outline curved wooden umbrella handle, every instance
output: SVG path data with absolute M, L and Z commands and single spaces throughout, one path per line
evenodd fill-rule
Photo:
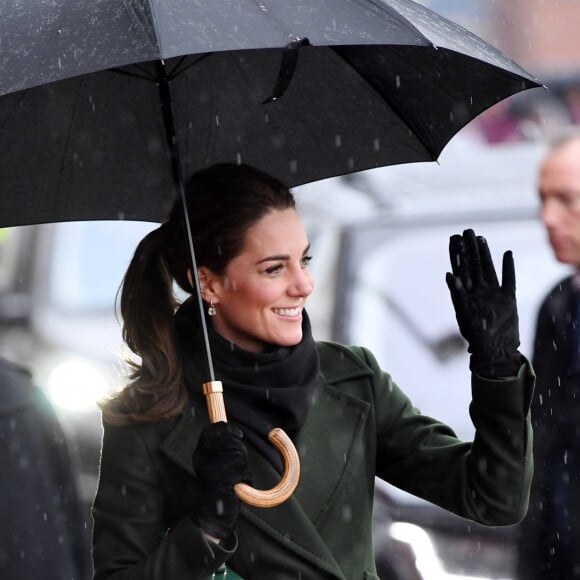
M 268 435 L 268 439 L 278 450 L 282 456 L 284 468 L 280 482 L 270 490 L 258 490 L 245 483 L 237 483 L 234 488 L 237 496 L 245 503 L 252 506 L 265 508 L 277 506 L 289 498 L 297 486 L 300 474 L 300 466 L 298 454 L 290 438 L 281 428 L 273 428 Z M 223 397 L 223 389 L 221 381 L 211 381 L 203 384 L 203 392 L 205 396 L 210 420 L 213 423 L 221 421 L 227 422 L 227 419 Z

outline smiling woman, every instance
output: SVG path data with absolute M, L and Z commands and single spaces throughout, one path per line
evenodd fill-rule
M 498 281 L 486 241 L 469 230 L 450 239 L 452 271 L 447 277 L 461 332 L 470 344 L 473 398 L 471 412 L 477 434 L 473 443 L 461 441 L 447 425 L 422 415 L 365 348 L 314 341 L 305 304 L 313 289 L 308 240 L 290 191 L 277 180 L 248 165 L 222 164 L 195 173 L 186 184 L 187 216 L 178 202 L 163 225 L 146 236 L 139 244 L 124 279 L 121 300 L 125 342 L 140 359 L 126 388 L 103 406 L 104 432 L 99 485 L 93 508 L 95 579 L 153 580 L 187 578 L 206 580 L 224 564 L 244 578 L 376 579 L 372 532 L 374 484 L 376 476 L 461 516 L 492 526 L 517 522 L 526 511 L 531 467 L 529 403 L 534 382 L 533 371 L 519 352 L 514 270 L 510 252 L 504 256 L 502 285 Z M 274 426 L 283 429 L 295 446 L 300 463 L 300 481 L 288 500 L 265 510 L 242 504 L 235 491 L 241 482 L 270 490 L 284 469 L 278 454 L 266 438 Z M 207 385 L 205 339 L 209 342 L 216 375 L 221 380 L 230 422 L 209 423 L 202 393 Z M 196 255 L 199 295 L 185 236 L 187 218 Z M 176 286 L 189 297 L 180 303 L 175 294 Z

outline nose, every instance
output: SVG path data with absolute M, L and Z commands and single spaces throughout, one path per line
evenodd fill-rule
M 288 287 L 287 292 L 289 296 L 296 297 L 307 297 L 312 293 L 314 286 L 313 278 L 308 268 L 299 267 L 296 270 Z
M 559 220 L 561 209 L 556 201 L 557 200 L 549 199 L 542 202 L 540 212 L 540 216 L 541 220 L 545 226 L 549 228 L 555 226 Z

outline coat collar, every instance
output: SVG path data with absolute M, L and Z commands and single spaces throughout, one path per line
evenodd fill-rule
M 337 496 L 349 467 L 349 458 L 362 434 L 369 409 L 369 403 L 342 392 L 337 386 L 339 382 L 373 374 L 369 368 L 348 349 L 335 345 L 319 345 L 321 364 L 320 380 L 308 417 L 295 442 L 300 457 L 307 457 L 310 448 L 317 447 L 317 456 L 315 462 L 303 462 L 299 485 L 291 498 L 274 509 L 262 509 L 243 505 L 241 515 L 297 554 L 339 578 L 343 576 L 337 563 L 317 529 Z M 161 449 L 163 453 L 192 475 L 191 456 L 201 430 L 208 420 L 204 409 L 195 403 L 182 416 L 162 444 Z M 254 487 L 261 489 L 271 489 L 279 480 L 280 476 L 269 462 L 253 447 L 248 446 L 248 459 Z

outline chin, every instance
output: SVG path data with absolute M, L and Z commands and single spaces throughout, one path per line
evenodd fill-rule
M 295 335 L 291 336 L 281 337 L 274 343 L 280 346 L 290 347 L 294 346 L 300 343 L 302 339 L 302 333 Z
M 577 265 L 578 261 L 575 256 L 574 256 L 569 252 L 564 249 L 560 250 L 555 250 L 555 257 L 559 263 Z

